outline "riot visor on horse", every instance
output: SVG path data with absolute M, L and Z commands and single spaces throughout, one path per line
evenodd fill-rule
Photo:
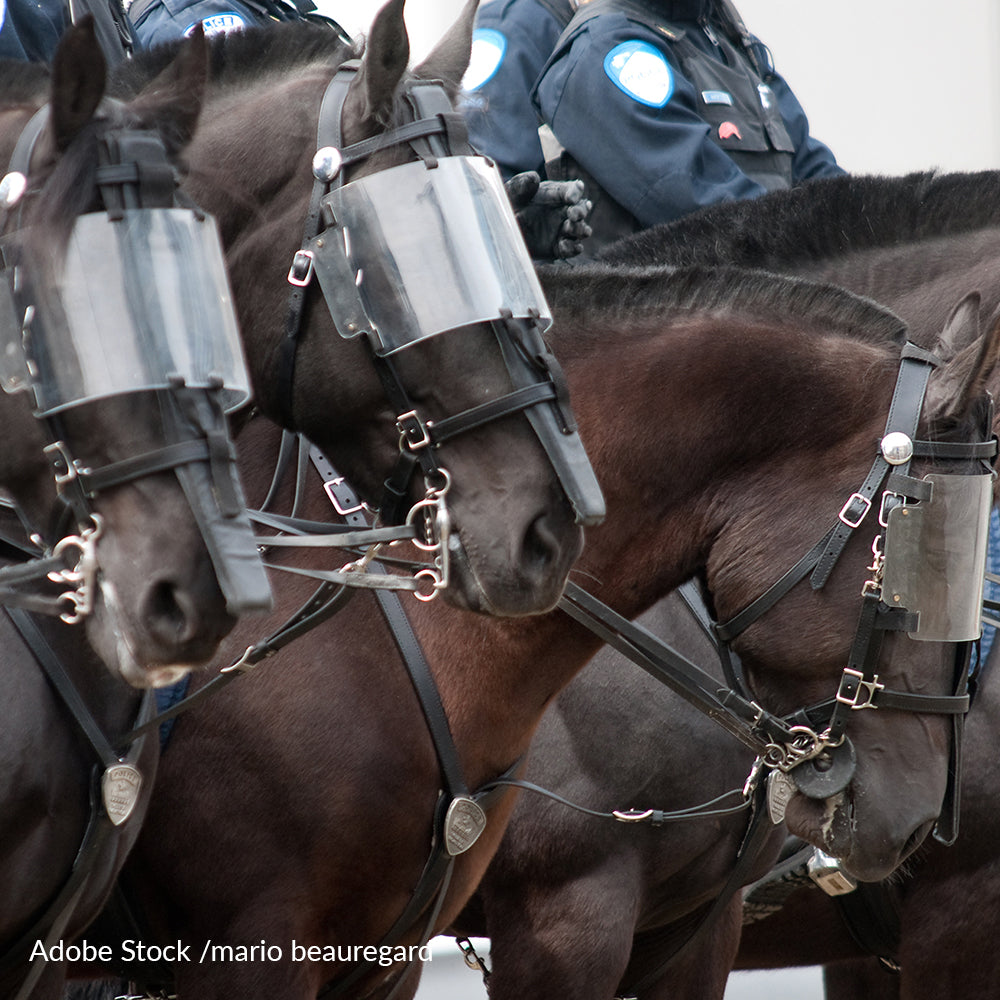
M 142 106 L 100 105 L 103 68 L 81 69 L 80 60 L 92 57 L 90 25 L 73 29 L 55 66 L 50 104 L 13 102 L 5 115 L 10 135 L 2 300 L 2 371 L 5 409 L 25 430 L 8 442 L 4 462 L 5 483 L 18 501 L 35 539 L 71 556 L 64 599 L 73 601 L 66 620 L 85 620 L 88 637 L 107 662 L 134 684 L 165 683 L 209 657 L 238 614 L 267 607 L 271 598 L 246 517 L 222 409 L 224 391 L 246 399 L 247 381 L 213 223 L 201 213 L 173 206 L 177 176 L 166 147 L 142 119 Z

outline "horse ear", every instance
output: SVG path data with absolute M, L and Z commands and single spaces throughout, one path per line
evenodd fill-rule
M 208 73 L 208 47 L 203 28 L 200 22 L 182 45 L 174 58 L 160 74 L 145 87 L 129 107 L 146 126 L 157 129 L 171 154 L 179 153 L 190 141 L 195 131 L 203 102 Z
M 996 397 L 1000 391 L 1000 315 L 995 315 L 986 335 L 971 343 L 933 373 L 928 386 L 924 413 L 935 417 L 957 419 L 964 415 L 977 397 L 989 390 Z
M 390 0 L 377 14 L 370 28 L 360 68 L 350 85 L 342 113 L 345 146 L 364 139 L 390 125 L 396 89 L 409 63 L 409 41 L 403 16 L 404 0 Z
M 934 353 L 944 361 L 949 361 L 971 344 L 979 340 L 981 333 L 979 318 L 981 302 L 981 296 L 978 290 L 970 293 L 955 306 L 934 348 Z
M 92 118 L 104 94 L 106 82 L 106 63 L 97 40 L 92 15 L 86 15 L 63 35 L 53 59 L 50 104 L 50 133 L 56 149 L 60 152 L 64 151 L 79 132 Z
M 440 80 L 452 89 L 452 98 L 456 97 L 461 87 L 461 81 L 468 68 L 470 62 L 474 21 L 479 0 L 468 0 L 459 18 L 420 65 L 414 69 L 414 75 L 422 79 L 433 79 Z

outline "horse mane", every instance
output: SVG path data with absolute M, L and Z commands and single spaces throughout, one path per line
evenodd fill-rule
M 251 83 L 259 84 L 262 76 L 283 75 L 319 62 L 335 66 L 348 59 L 360 56 L 360 45 L 347 44 L 329 27 L 309 21 L 294 21 L 218 34 L 209 39 L 209 79 L 214 90 L 237 89 Z M 171 62 L 183 40 L 138 53 L 131 59 L 120 64 L 109 82 L 109 94 L 125 100 L 135 96 Z
M 627 267 L 596 262 L 569 266 L 553 265 L 538 268 L 549 304 L 567 315 L 576 312 L 592 321 L 602 309 L 627 320 L 638 321 L 664 317 L 667 313 L 722 312 L 773 322 L 778 319 L 817 326 L 846 337 L 872 344 L 900 344 L 907 326 L 898 316 L 875 302 L 831 285 L 746 268 L 694 266 L 679 267 Z
M 676 221 L 652 227 L 612 244 L 596 256 L 603 261 L 638 265 L 652 262 L 682 266 L 696 263 L 776 269 L 829 259 L 844 254 L 968 232 L 1000 222 L 1000 170 L 974 173 L 947 173 L 919 172 L 897 177 L 849 175 L 810 181 L 788 191 L 772 192 L 759 198 L 718 204 Z

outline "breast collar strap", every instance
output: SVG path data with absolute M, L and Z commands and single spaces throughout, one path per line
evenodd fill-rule
M 138 774 L 135 764 L 144 746 L 144 738 L 130 740 L 126 750 L 115 750 L 83 701 L 55 652 L 28 614 L 20 610 L 7 609 L 8 616 L 35 657 L 100 762 L 91 790 L 89 815 L 84 833 L 70 872 L 63 884 L 20 938 L 0 956 L 0 971 L 25 966 L 27 953 L 41 941 L 51 945 L 64 930 L 85 889 L 93 889 L 91 882 L 121 820 L 109 818 L 104 796 L 98 787 L 100 772 L 107 773 L 124 764 Z M 36 959 L 31 962 L 17 997 L 28 997 L 46 965 L 45 961 Z M 154 702 L 151 690 L 143 693 L 136 720 L 142 722 L 152 714 Z

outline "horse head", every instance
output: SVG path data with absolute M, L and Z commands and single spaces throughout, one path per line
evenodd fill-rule
M 917 848 L 937 822 L 937 836 L 948 840 L 957 828 L 957 800 L 953 798 L 969 664 L 969 643 L 979 632 L 982 566 L 994 476 L 988 458 L 993 403 L 987 387 L 997 377 L 1000 325 L 976 340 L 978 300 L 970 299 L 958 305 L 940 343 L 947 360 L 933 370 L 928 378 L 915 443 L 903 443 L 914 455 L 879 504 L 877 495 L 872 506 L 885 533 L 865 514 L 857 524 L 839 562 L 826 582 L 796 587 L 732 642 L 743 662 L 751 691 L 761 704 L 801 725 L 803 734 L 821 733 L 830 743 L 811 760 L 773 773 L 771 779 L 788 829 L 841 860 L 847 870 L 864 881 L 885 878 Z M 723 533 L 708 577 L 723 620 L 738 612 L 727 590 L 737 564 L 776 544 L 793 553 L 809 539 L 799 526 L 785 524 L 780 539 L 767 532 L 749 544 L 741 525 Z M 848 464 L 818 476 L 825 489 L 850 497 L 840 519 L 854 524 L 859 480 Z M 814 509 L 819 500 L 806 488 L 788 481 L 781 500 Z M 882 410 L 873 422 L 859 414 L 857 433 L 870 436 L 884 419 Z M 736 605 L 748 605 L 754 595 L 744 591 Z M 831 615 L 841 626 L 830 631 Z M 888 435 L 881 451 L 889 455 Z
M 88 640 L 110 668 L 138 687 L 165 684 L 210 658 L 241 612 L 268 604 L 269 597 L 243 507 L 220 399 L 229 356 L 242 368 L 234 319 L 226 346 L 216 353 L 226 333 L 191 324 L 190 340 L 181 290 L 209 312 L 209 323 L 226 314 L 227 290 L 221 265 L 210 275 L 219 285 L 187 288 L 184 253 L 200 263 L 204 219 L 172 209 L 177 155 L 194 131 L 206 72 L 204 50 L 192 45 L 171 68 L 129 104 L 104 100 L 105 67 L 89 18 L 69 30 L 35 99 L 9 100 L 0 114 L 13 171 L 25 191 L 7 205 L 3 395 L 5 442 L 0 464 L 2 481 L 47 556 L 66 555 L 65 620 L 84 621 Z M 192 343 L 197 345 L 206 366 L 193 358 Z
M 413 74 L 406 71 L 409 49 L 399 0 L 378 13 L 361 56 L 325 34 L 278 26 L 270 32 L 263 62 L 248 50 L 259 43 L 252 34 L 223 40 L 221 62 L 254 66 L 252 78 L 210 85 L 202 124 L 188 153 L 193 196 L 219 218 L 258 405 L 267 416 L 304 434 L 387 520 L 393 520 L 383 483 L 391 479 L 399 518 L 444 483 L 450 520 L 450 583 L 443 596 L 459 606 L 499 614 L 524 614 L 553 606 L 583 539 L 577 523 L 600 516 L 596 490 L 576 435 L 557 367 L 541 339 L 543 305 L 530 297 L 534 278 L 519 240 L 488 161 L 472 156 L 452 105 L 468 55 L 473 7 Z M 497 290 L 488 315 L 482 312 L 484 287 Z M 515 284 L 525 300 L 507 308 Z M 285 65 L 275 62 L 287 43 Z M 396 477 L 407 466 L 416 474 Z

